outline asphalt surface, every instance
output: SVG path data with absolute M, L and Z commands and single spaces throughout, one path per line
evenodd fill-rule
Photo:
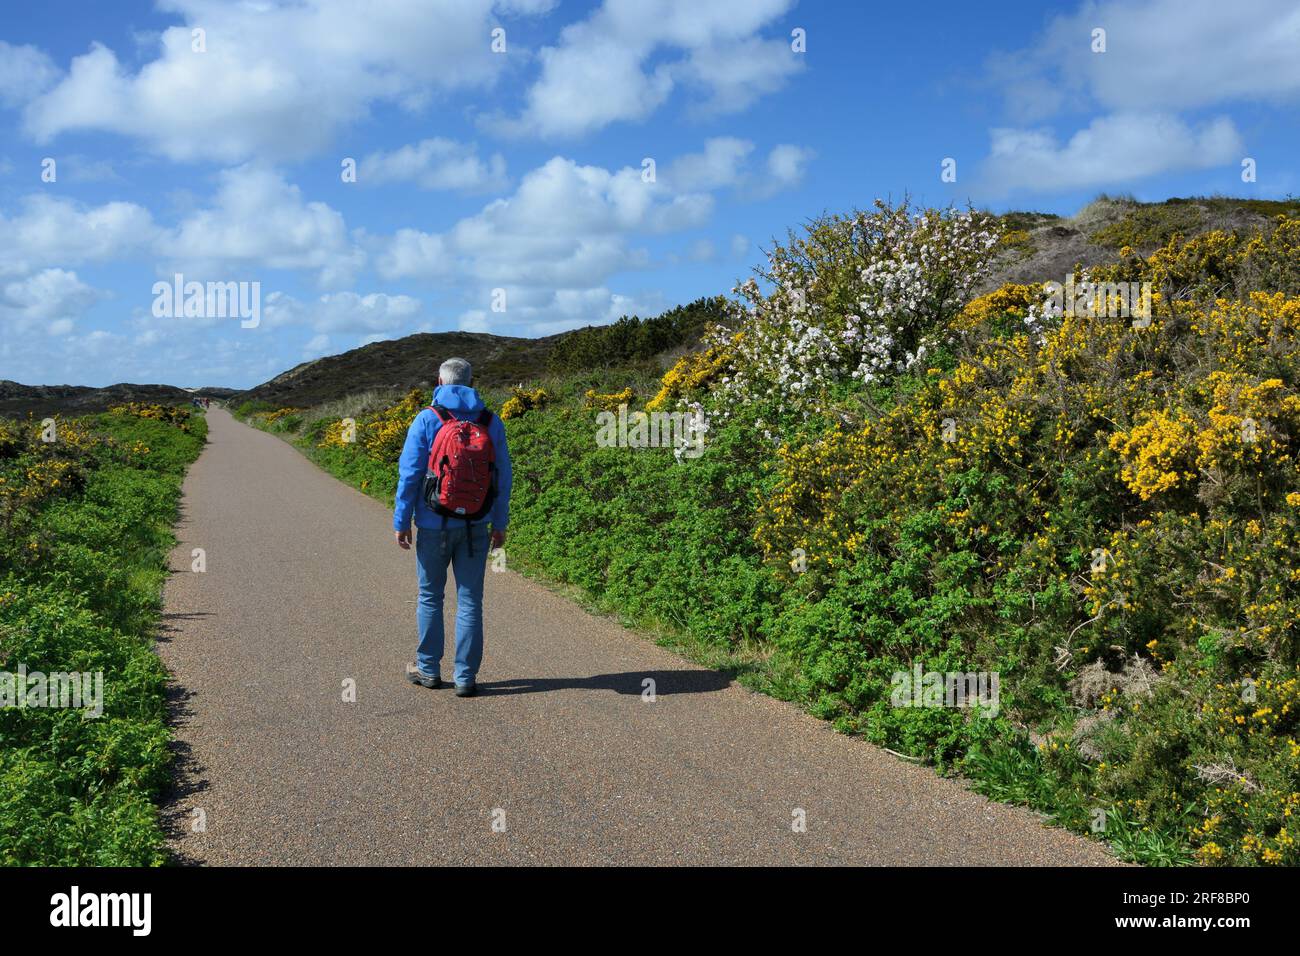
M 291 446 L 211 409 L 210 442 L 186 479 L 159 652 L 174 676 L 173 708 L 181 760 L 176 791 L 164 814 L 180 859 L 202 864 L 732 864 L 1103 865 L 1115 862 L 1100 845 L 1044 824 L 1032 812 L 991 802 L 932 772 L 836 732 L 790 705 L 745 690 L 509 571 L 487 573 L 485 657 L 476 699 L 410 685 L 403 674 L 415 646 L 415 557 L 394 544 L 389 509 L 320 471 Z M 450 676 L 454 590 L 449 584 L 444 679 Z M 195 548 L 203 548 L 206 571 L 191 571 Z M 655 701 L 642 699 L 645 678 L 655 681 Z M 355 702 L 345 700 L 345 682 L 355 682 Z

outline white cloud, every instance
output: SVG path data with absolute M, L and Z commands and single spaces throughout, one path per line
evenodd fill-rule
M 716 246 L 711 240 L 705 239 L 700 239 L 691 244 L 689 255 L 692 261 L 703 263 L 710 262 L 714 260 L 716 256 Z
M 643 267 L 649 260 L 643 252 L 629 248 L 625 237 L 632 233 L 664 233 L 701 225 L 713 211 L 712 197 L 701 193 L 675 194 L 662 184 L 642 182 L 640 170 L 629 167 L 613 172 L 557 156 L 525 176 L 512 196 L 494 201 L 477 214 L 461 220 L 445 233 L 431 234 L 409 229 L 401 230 L 389 241 L 380 241 L 375 266 L 382 278 L 420 277 L 427 278 L 466 277 L 492 287 L 525 286 L 571 287 L 592 284 L 619 270 Z
M 812 149 L 791 144 L 780 144 L 772 148 L 765 160 L 762 171 L 748 176 L 740 186 L 740 193 L 751 200 L 759 200 L 769 198 L 784 190 L 795 187 L 803 180 L 808 165 L 816 155 Z
M 446 240 L 441 235 L 429 234 L 410 228 L 397 230 L 391 240 L 381 242 L 375 264 L 376 271 L 384 278 L 392 278 L 416 276 L 424 278 L 437 278 L 451 275 L 455 269 Z
M 522 325 L 528 335 L 548 335 L 587 325 L 606 324 L 626 315 L 650 316 L 658 314 L 667 308 L 659 292 L 637 297 L 616 293 L 604 287 L 586 289 L 560 289 L 521 310 L 511 309 L 510 322 Z
M 737 41 L 693 49 L 681 73 L 693 84 L 708 90 L 708 96 L 704 102 L 695 107 L 695 112 L 704 115 L 738 112 L 745 109 L 763 97 L 779 90 L 801 67 L 801 60 L 792 53 L 788 38 L 765 40 L 748 36 Z
M 150 249 L 160 233 L 148 210 L 133 203 L 111 202 L 98 206 L 86 206 L 65 198 L 36 193 L 24 199 L 17 214 L 8 218 L 0 213 L 0 234 L 5 236 L 5 253 L 0 259 L 0 276 L 25 274 L 43 266 L 65 266 L 127 258 Z
M 11 107 L 19 106 L 49 88 L 58 79 L 58 69 L 47 54 L 30 45 L 14 46 L 0 39 L 0 105 Z
M 281 292 L 274 292 L 265 299 L 263 324 L 269 329 L 294 325 L 308 326 L 317 335 L 313 342 L 328 343 L 331 335 L 363 335 L 362 343 L 412 333 L 423 308 L 420 300 L 409 296 L 372 293 L 363 296 L 353 292 L 343 292 L 323 295 L 308 304 Z
M 468 309 L 457 317 L 457 326 L 462 331 L 539 336 L 549 335 L 588 325 L 598 325 L 612 322 L 625 315 L 652 316 L 662 312 L 668 307 L 661 293 L 655 292 L 634 296 L 614 292 L 603 286 L 589 288 L 522 290 L 519 296 L 511 298 L 507 313 L 493 313 L 485 309 Z
M 33 364 L 33 381 L 71 380 L 80 384 L 99 385 L 122 381 L 135 382 L 159 382 L 187 386 L 214 385 L 251 386 L 283 371 L 286 363 L 282 355 L 266 350 L 262 341 L 253 330 L 225 337 L 214 331 L 187 326 L 172 326 L 160 330 L 146 342 L 135 336 L 101 330 L 59 339 L 58 349 L 52 359 L 38 359 Z
M 58 175 L 60 180 L 75 183 L 121 181 L 122 177 L 116 171 L 112 163 L 104 159 L 93 159 L 82 154 L 72 154 L 58 158 Z
M 1025 49 L 993 58 L 992 77 L 1004 86 L 1014 116 L 1023 121 L 1036 121 L 1063 109 L 1096 105 L 1107 111 L 1174 111 L 1213 106 L 1235 101 L 1295 101 L 1300 95 L 1300 7 L 1291 0 L 1181 0 L 1084 2 L 1076 12 L 1054 18 L 1042 34 Z M 1106 52 L 1092 53 L 1091 34 L 1094 27 L 1106 30 Z
M 1242 156 L 1242 141 L 1232 122 L 1224 116 L 1195 128 L 1168 114 L 1124 113 L 1097 118 L 1062 145 L 1049 130 L 1004 128 L 992 130 L 991 152 L 980 174 L 987 189 L 999 195 L 1018 190 L 1033 192 L 1073 189 L 1128 182 L 1159 173 L 1234 163 Z
M 528 91 L 526 112 L 519 120 L 488 123 L 502 133 L 521 135 L 559 136 L 584 134 L 619 120 L 634 121 L 645 119 L 665 102 L 672 90 L 673 82 L 668 69 L 661 67 L 649 73 L 644 71 L 638 57 L 617 42 L 594 39 L 573 41 L 566 47 L 543 49 L 539 56 L 543 66 L 543 77 Z
M 331 339 L 329 335 L 325 334 L 318 334 L 308 341 L 304 347 L 303 352 L 303 356 L 304 360 L 314 359 L 329 354 L 331 350 Z
M 488 314 L 485 310 L 476 309 L 463 312 L 458 319 L 458 329 L 461 331 L 485 333 L 490 331 L 490 323 L 488 319 Z
M 469 299 L 456 321 L 461 329 L 479 331 L 507 328 L 537 335 L 616 318 L 625 313 L 653 314 L 664 307 L 660 296 L 630 298 L 606 287 L 612 275 L 653 266 L 649 252 L 634 245 L 635 238 L 699 228 L 711 219 L 715 199 L 705 190 L 727 188 L 748 192 L 780 188 L 798 181 L 812 152 L 786 143 L 773 149 L 758 163 L 746 163 L 754 148 L 748 141 L 725 137 L 707 141 L 703 150 L 668 164 L 657 182 L 643 182 L 639 167 L 608 170 L 557 156 L 525 175 L 512 195 L 490 202 L 479 212 L 438 233 L 403 228 L 390 237 L 370 236 L 364 240 L 380 278 L 429 280 L 462 288 Z M 668 261 L 716 262 L 719 251 L 715 240 L 700 237 Z M 733 256 L 746 255 L 752 247 L 747 237 L 738 236 L 729 241 Z M 491 312 L 494 289 L 505 291 L 506 312 Z
M 663 176 L 664 184 L 675 190 L 712 190 L 730 188 L 752 199 L 766 198 L 801 181 L 814 154 L 811 149 L 791 144 L 779 144 L 770 150 L 760 169 L 754 169 L 749 162 L 755 145 L 750 141 L 733 137 L 718 137 L 707 140 L 701 153 L 683 155 L 669 165 Z
M 669 187 L 679 191 L 706 190 L 736 186 L 744 174 L 748 158 L 755 145 L 750 141 L 734 137 L 715 137 L 706 141 L 702 152 L 683 155 L 671 164 L 665 172 L 664 181 Z
M 525 110 L 516 119 L 488 121 L 500 130 L 520 135 L 569 136 L 586 134 L 614 122 L 644 119 L 664 104 L 677 87 L 684 86 L 704 94 L 696 108 L 712 113 L 742 109 L 760 96 L 776 90 L 803 64 L 784 41 L 762 41 L 755 34 L 790 9 L 791 0 L 628 0 L 607 0 L 586 20 L 566 27 L 557 45 L 542 49 L 538 55 L 543 72 L 527 93 Z
M 813 150 L 789 144 L 782 144 L 772 148 L 767 160 L 767 171 L 773 185 L 778 189 L 795 185 L 802 180 L 808 164 L 815 155 Z
M 403 182 L 411 182 L 424 189 L 455 190 L 470 192 L 484 192 L 502 189 L 506 184 L 506 164 L 503 156 L 498 152 L 486 160 L 479 157 L 475 146 L 443 138 L 432 138 L 413 145 L 405 145 L 394 151 L 373 153 L 363 159 L 358 170 L 358 182 L 364 185 Z
M 194 273 L 209 272 L 232 278 L 252 279 L 256 276 L 226 276 L 231 268 L 299 269 L 316 271 L 322 287 L 349 284 L 366 259 L 363 251 L 350 240 L 343 216 L 323 202 L 304 200 L 298 187 L 285 181 L 278 173 L 249 164 L 221 172 L 218 191 L 211 205 L 190 214 L 162 240 L 157 251 L 169 264 L 165 272 L 173 268 Z
M 365 116 L 374 102 L 391 102 L 416 109 L 441 92 L 485 87 L 503 70 L 505 58 L 490 52 L 489 37 L 501 14 L 540 13 L 552 7 L 552 0 L 424 0 L 372 0 L 360 16 L 352 1 L 228 3 L 223 0 L 168 0 L 164 5 L 185 23 L 162 31 L 156 58 L 134 72 L 102 43 L 73 59 L 66 74 L 48 91 L 48 77 L 29 83 L 20 67 L 41 62 L 39 53 L 0 52 L 0 95 L 27 101 L 24 124 L 40 143 L 72 130 L 108 131 L 138 138 L 155 152 L 176 160 L 240 161 L 253 156 L 272 160 L 307 156 L 328 146 L 341 126 Z M 193 50 L 193 28 L 204 29 L 206 52 Z
M 74 272 L 54 268 L 50 268 L 0 286 L 0 322 L 9 334 L 22 334 L 40 330 L 50 335 L 65 334 L 72 330 L 74 321 L 104 294 L 80 281 Z
M 990 78 L 1003 88 L 1013 124 L 991 130 L 991 151 L 980 171 L 980 190 L 1001 196 L 1020 189 L 1033 192 L 1125 184 L 1156 174 L 1238 164 L 1246 152 L 1241 135 L 1229 115 L 1207 116 L 1207 110 L 1237 103 L 1282 104 L 1300 102 L 1300 9 L 1290 0 L 1244 0 L 1227 6 L 1216 0 L 1109 0 L 1083 3 L 1072 13 L 1055 16 L 1027 48 L 992 59 Z M 1062 144 L 1051 129 L 1036 124 L 1051 116 L 1092 113 L 1092 120 Z M 1093 52 L 1093 29 L 1105 30 L 1105 52 Z

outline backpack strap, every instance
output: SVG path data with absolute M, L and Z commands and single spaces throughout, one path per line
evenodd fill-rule
M 433 411 L 444 424 L 454 421 L 459 421 L 445 407 L 438 405 L 431 405 L 427 407 Z M 480 413 L 475 422 L 485 428 L 489 426 L 493 417 L 491 411 L 485 407 Z
M 493 416 L 490 410 L 485 407 L 481 411 L 476 421 L 478 425 L 486 431 L 490 428 Z M 496 486 L 496 467 L 495 462 L 496 456 L 495 447 L 492 450 L 492 462 L 490 465 L 492 494 L 495 494 Z M 489 432 L 489 441 L 491 441 L 491 437 Z

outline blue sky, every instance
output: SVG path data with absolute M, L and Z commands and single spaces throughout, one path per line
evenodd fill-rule
M 1192 194 L 1279 198 L 1300 192 L 1300 5 L 1274 1 L 1131 0 L 1123 3 L 840 3 L 785 0 L 409 0 L 77 2 L 5 5 L 0 30 L 0 377 L 28 383 L 106 384 L 122 381 L 252 386 L 303 360 L 414 332 L 462 329 L 529 336 L 661 310 L 703 295 L 725 293 L 755 265 L 768 241 L 813 215 L 867 206 L 879 195 L 1071 214 L 1099 192 L 1130 192 L 1145 201 Z M 188 282 L 259 282 L 261 317 L 255 329 L 229 317 L 154 315 L 154 283 L 180 272 Z M 940 180 L 943 159 L 956 159 L 956 182 Z M 1242 159 L 1255 160 L 1256 181 L 1242 181 Z M 342 179 L 346 158 L 357 162 L 357 182 Z

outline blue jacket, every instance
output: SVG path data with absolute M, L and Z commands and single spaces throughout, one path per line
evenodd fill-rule
M 394 530 L 401 531 L 408 529 L 413 516 L 416 527 L 437 529 L 443 527 L 444 518 L 437 514 L 424 502 L 422 491 L 433 440 L 442 423 L 433 411 L 427 408 L 419 413 L 409 427 L 399 462 L 399 475 L 395 499 Z M 493 530 L 505 530 L 508 523 L 509 504 L 512 482 L 512 471 L 504 424 L 495 413 L 488 428 L 495 452 L 498 477 L 498 493 L 490 513 L 480 521 L 490 521 Z M 472 387 L 459 385 L 440 385 L 435 390 L 432 403 L 446 408 L 454 417 L 464 420 L 475 418 L 484 407 L 483 401 Z

